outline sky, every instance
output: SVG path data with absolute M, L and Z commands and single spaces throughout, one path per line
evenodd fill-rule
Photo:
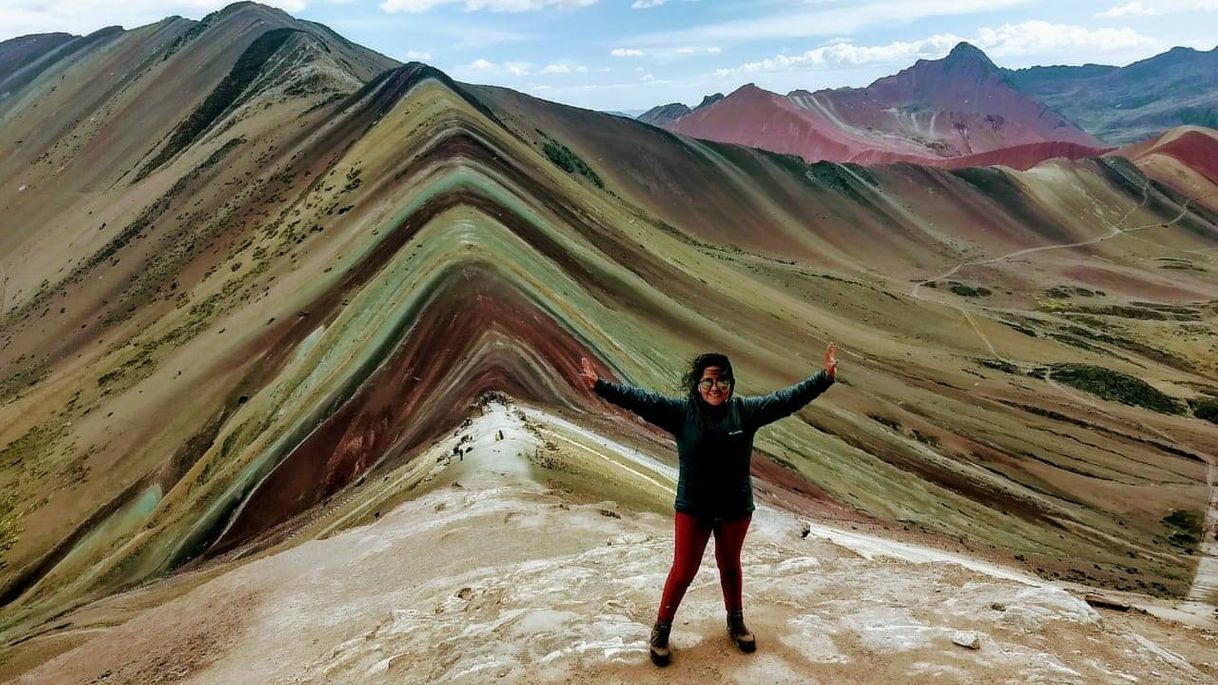
M 859 87 L 911 65 L 917 59 L 939 59 L 962 39 L 982 48 L 998 66 L 1017 68 L 1035 65 L 1092 63 L 1124 65 L 1181 45 L 1209 51 L 1218 44 L 1218 0 L 1077 1 L 1055 0 L 695 0 L 265 0 L 297 17 L 324 23 L 351 40 L 401 61 L 419 60 L 434 65 L 460 81 L 501 85 L 553 101 L 605 111 L 635 111 L 674 101 L 696 106 L 707 93 L 727 93 L 748 82 L 775 92 L 848 86 Z M 229 3 L 224 0 L 0 0 L 0 40 L 31 33 L 62 31 L 83 34 L 111 24 L 134 28 L 174 14 L 196 19 Z

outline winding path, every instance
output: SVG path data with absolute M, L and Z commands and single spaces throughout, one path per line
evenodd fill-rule
M 1189 205 L 1196 198 L 1188 198 L 1181 206 L 1180 214 L 1165 224 L 1153 222 L 1126 229 L 1120 228 L 1136 210 L 1144 206 L 1148 200 L 1148 184 L 1143 186 L 1142 201 L 1128 210 L 1118 223 L 1108 225 L 1109 232 L 1104 235 L 1077 242 L 1020 249 L 994 258 L 964 261 L 939 275 L 919 282 L 912 286 L 910 295 L 916 299 L 954 307 L 959 311 L 995 357 L 1017 367 L 1021 372 L 1040 365 L 1019 362 L 1002 356 L 976 323 L 967 307 L 961 304 L 928 300 L 919 295 L 920 288 L 927 283 L 947 278 L 966 266 L 994 263 L 1034 252 L 1083 246 L 1119 236 L 1127 236 L 1144 241 L 1130 233 L 1157 226 L 1167 227 L 1175 224 L 1189 214 Z M 1186 600 L 1212 606 L 1218 604 L 1218 456 L 1205 452 L 1197 451 L 1207 462 L 1206 479 L 1210 494 L 1198 551 L 1200 557 Z M 1105 410 L 1101 405 L 1077 393 L 1068 390 L 1052 379 L 1050 368 L 1043 379 L 1062 394 L 1103 414 Z M 1144 422 L 1142 428 L 1171 444 L 1177 444 L 1172 437 Z M 1201 250 L 1183 250 L 1144 240 L 1165 249 L 1195 254 L 1212 251 L 1218 248 L 1205 248 Z

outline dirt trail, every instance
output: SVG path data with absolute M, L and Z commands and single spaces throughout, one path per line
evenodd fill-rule
M 1208 503 L 1198 552 L 1200 557 L 1194 579 L 1187 594 L 1187 600 L 1197 606 L 1191 608 L 1201 615 L 1210 614 L 1218 602 L 1218 456 L 1193 448 L 1207 463 L 1207 484 L 1210 489 Z M 996 257 L 978 260 L 966 260 L 937 276 L 918 282 L 911 288 L 910 295 L 923 301 L 930 301 L 920 295 L 921 285 L 949 277 L 965 266 L 996 263 L 1018 256 L 1046 250 L 1077 247 L 1094 243 L 1153 227 L 1167 227 L 1175 224 L 1188 215 L 1188 207 L 1197 198 L 1187 198 L 1181 206 L 1180 214 L 1165 224 L 1151 222 L 1126 229 L 1120 228 L 1136 210 L 1144 206 L 1148 200 L 1148 186 L 1144 186 L 1142 201 L 1128 210 L 1118 223 L 1109 225 L 1109 232 L 1101 236 L 1077 242 L 1021 249 Z M 1001 354 L 976 324 L 968 308 L 961 304 L 943 301 L 932 301 L 938 304 L 946 304 L 960 311 L 977 335 L 996 358 L 1016 366 L 1022 373 L 1032 368 L 1040 366 L 1040 362 L 1026 362 L 1010 359 Z M 1058 392 L 1076 402 L 1089 406 L 1102 414 L 1107 412 L 1102 405 L 1080 394 L 1067 389 L 1052 379 L 1051 368 L 1043 378 Z M 1177 444 L 1171 436 L 1145 423 L 1140 427 L 1170 444 Z

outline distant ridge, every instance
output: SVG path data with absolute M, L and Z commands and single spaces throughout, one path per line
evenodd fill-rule
M 1168 128 L 1184 125 L 1218 128 L 1218 47 L 1205 52 L 1186 47 L 1176 47 L 1166 52 L 1124 67 L 1089 65 L 1076 67 L 1050 66 L 1005 71 L 1008 78 L 1016 87 L 1067 117 L 1108 144 L 1127 144 L 1153 136 Z
M 783 97 L 748 83 L 725 97 L 709 98 L 698 109 L 689 110 L 680 104 L 654 109 L 639 119 L 693 137 L 741 144 L 802 156 L 805 160 L 872 163 L 921 160 L 936 166 L 968 165 L 981 158 L 1023 169 L 1039 161 L 1035 153 L 1088 156 L 1105 149 L 1097 140 L 1012 86 L 1005 73 L 977 47 L 961 42 L 940 60 L 918 60 L 913 66 L 862 89 L 843 88 L 813 92 L 796 90 Z M 1007 158 L 1001 150 L 1019 150 Z

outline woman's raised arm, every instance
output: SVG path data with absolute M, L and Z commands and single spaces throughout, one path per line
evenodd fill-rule
M 745 420 L 755 429 L 794 413 L 813 400 L 834 383 L 837 364 L 834 343 L 829 343 L 826 352 L 826 364 L 824 368 L 795 384 L 763 396 L 740 398 Z
M 627 384 L 614 383 L 598 376 L 586 358 L 581 358 L 581 367 L 580 376 L 597 395 L 610 402 L 633 412 L 647 421 L 672 433 L 678 432 L 683 421 L 685 408 L 685 401 L 679 398 L 668 397 Z

